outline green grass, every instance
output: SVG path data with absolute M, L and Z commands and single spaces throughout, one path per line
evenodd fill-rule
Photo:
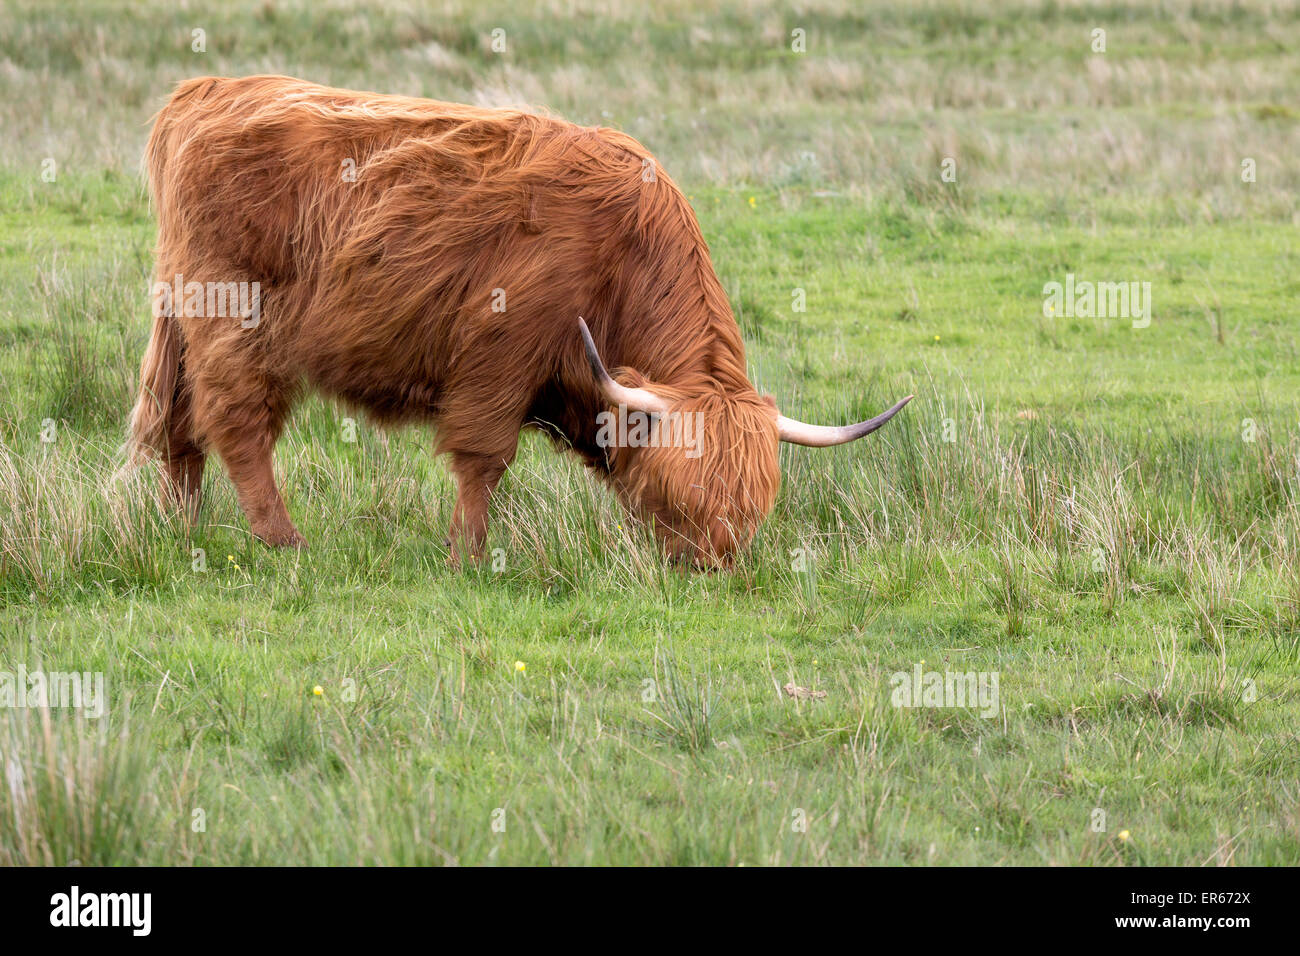
M 68 711 L 0 710 L 0 863 L 537 863 L 1294 864 L 1300 860 L 1300 527 L 1295 124 L 1271 106 L 1296 102 L 1300 21 L 1290 6 L 1271 15 L 1235 4 L 995 6 L 821 4 L 801 15 L 758 1 L 703 10 L 624 4 L 565 14 L 469 4 L 455 17 L 399 5 L 365 16 L 347 5 L 271 4 L 211 14 L 206 60 L 188 54 L 191 13 L 160 6 L 138 27 L 113 3 L 59 12 L 17 1 L 1 5 L 0 74 L 14 85 L 0 154 L 0 670 L 103 671 L 112 707 L 98 723 Z M 748 343 L 752 378 L 791 414 L 830 423 L 874 413 L 909 391 L 919 398 L 886 429 L 847 449 L 783 448 L 784 485 L 775 512 L 733 572 L 691 575 L 668 565 L 604 489 L 538 437 L 527 438 L 494 503 L 487 561 L 465 571 L 446 565 L 452 483 L 422 430 L 382 434 L 362 420 L 357 443 L 344 442 L 343 410 L 316 399 L 301 406 L 276 455 L 289 507 L 311 550 L 275 553 L 253 542 L 220 468 L 208 467 L 204 516 L 192 529 L 156 506 L 152 475 L 115 476 L 146 326 L 153 223 L 134 169 L 151 111 L 180 76 L 268 69 L 349 85 L 474 100 L 514 91 L 580 121 L 614 123 L 641 137 L 689 192 Z M 1153 323 L 1044 317 L 1043 284 L 1078 278 L 1152 282 Z M 892 706 L 890 676 L 923 668 L 998 674 L 1000 712 Z M 491 60 L 481 38 L 500 22 L 512 38 L 508 61 Z M 1096 23 L 1108 27 L 1107 81 L 1085 46 Z M 802 62 L 788 55 L 788 28 L 804 23 L 814 41 Z M 1259 182 L 1239 181 L 1239 153 L 1259 159 Z M 958 156 L 958 184 L 938 179 L 944 155 Z M 39 178 L 44 156 L 60 158 L 56 182 Z M 787 682 L 826 696 L 789 697 Z

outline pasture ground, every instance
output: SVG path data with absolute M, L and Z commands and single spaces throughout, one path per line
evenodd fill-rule
M 1 0 L 0 41 L 0 667 L 105 673 L 111 710 L 97 722 L 67 711 L 0 708 L 0 863 L 1294 864 L 1300 860 L 1300 518 L 1297 186 L 1300 18 L 1293 4 L 809 3 L 796 12 L 774 3 L 397 3 L 378 13 L 347 3 L 170 4 Z M 203 520 L 194 528 L 158 511 L 150 480 L 112 481 L 147 327 L 152 221 L 137 169 L 150 114 L 184 76 L 281 71 L 337 85 L 484 103 L 533 102 L 578 122 L 619 126 L 641 139 L 690 194 L 746 337 L 753 378 L 794 415 L 828 423 L 869 416 L 910 391 L 919 397 L 886 430 L 846 449 L 783 448 L 784 485 L 775 513 L 733 573 L 700 576 L 671 568 L 601 487 L 537 436 L 527 439 L 495 502 L 489 543 L 501 560 L 453 571 L 442 543 L 454 495 L 421 430 L 381 434 L 361 419 L 356 443 L 345 441 L 345 410 L 315 399 L 301 407 L 277 452 L 284 491 L 310 551 L 278 554 L 251 541 L 224 474 L 209 466 Z M 1152 322 L 1044 316 L 1043 286 L 1070 273 L 1084 280 L 1151 282 Z M 915 669 L 998 674 L 998 712 L 892 706 L 890 676 Z M 807 53 L 791 51 L 793 29 L 806 30 Z M 788 681 L 826 696 L 789 698 Z

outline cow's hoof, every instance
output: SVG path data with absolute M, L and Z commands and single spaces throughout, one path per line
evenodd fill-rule
M 267 546 L 275 548 L 294 548 L 302 550 L 307 549 L 308 545 L 307 539 L 296 530 L 291 528 L 287 531 L 281 531 L 260 533 L 254 532 L 255 536 Z
M 447 558 L 448 566 L 454 569 L 459 569 L 463 567 L 471 567 L 479 563 L 483 555 L 472 553 L 464 556 L 457 548 L 453 546 Z

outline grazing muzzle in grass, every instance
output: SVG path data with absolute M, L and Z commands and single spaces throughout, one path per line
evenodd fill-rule
M 778 451 L 781 440 L 819 448 L 846 443 L 871 433 L 892 418 L 913 396 L 908 396 L 877 417 L 851 425 L 834 427 L 811 425 L 780 415 L 773 399 L 748 386 L 726 389 L 716 382 L 690 388 L 648 382 L 637 370 L 621 369 L 617 379 L 606 370 L 585 321 L 579 318 L 579 328 L 590 367 L 605 400 L 613 407 L 597 443 L 606 449 L 612 480 L 628 508 L 651 524 L 669 556 L 702 567 L 726 567 L 736 552 L 746 547 L 774 505 L 780 482 Z
M 652 415 L 649 441 L 634 440 L 610 449 L 611 476 L 627 508 L 650 524 L 668 556 L 702 568 L 726 567 L 735 552 L 747 546 L 774 504 L 780 482 L 775 403 L 755 392 L 739 397 L 713 392 L 669 400 L 663 412 Z M 618 410 L 620 425 L 640 412 L 622 406 Z M 629 425 L 627 434 L 640 438 Z M 636 373 L 624 373 L 635 382 Z

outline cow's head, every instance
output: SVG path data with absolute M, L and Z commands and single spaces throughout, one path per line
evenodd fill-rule
M 876 418 L 852 425 L 833 427 L 811 425 L 780 415 L 773 399 L 750 388 L 727 392 L 715 386 L 690 391 L 646 380 L 637 370 L 624 370 L 617 381 L 605 368 L 584 320 L 578 319 L 588 361 L 609 408 L 602 414 L 597 439 L 609 460 L 612 482 L 629 510 L 651 523 L 670 556 L 705 567 L 725 566 L 736 551 L 745 547 L 774 505 L 780 481 L 778 450 L 780 441 L 822 448 L 854 441 L 879 428 L 912 399 L 910 395 Z

